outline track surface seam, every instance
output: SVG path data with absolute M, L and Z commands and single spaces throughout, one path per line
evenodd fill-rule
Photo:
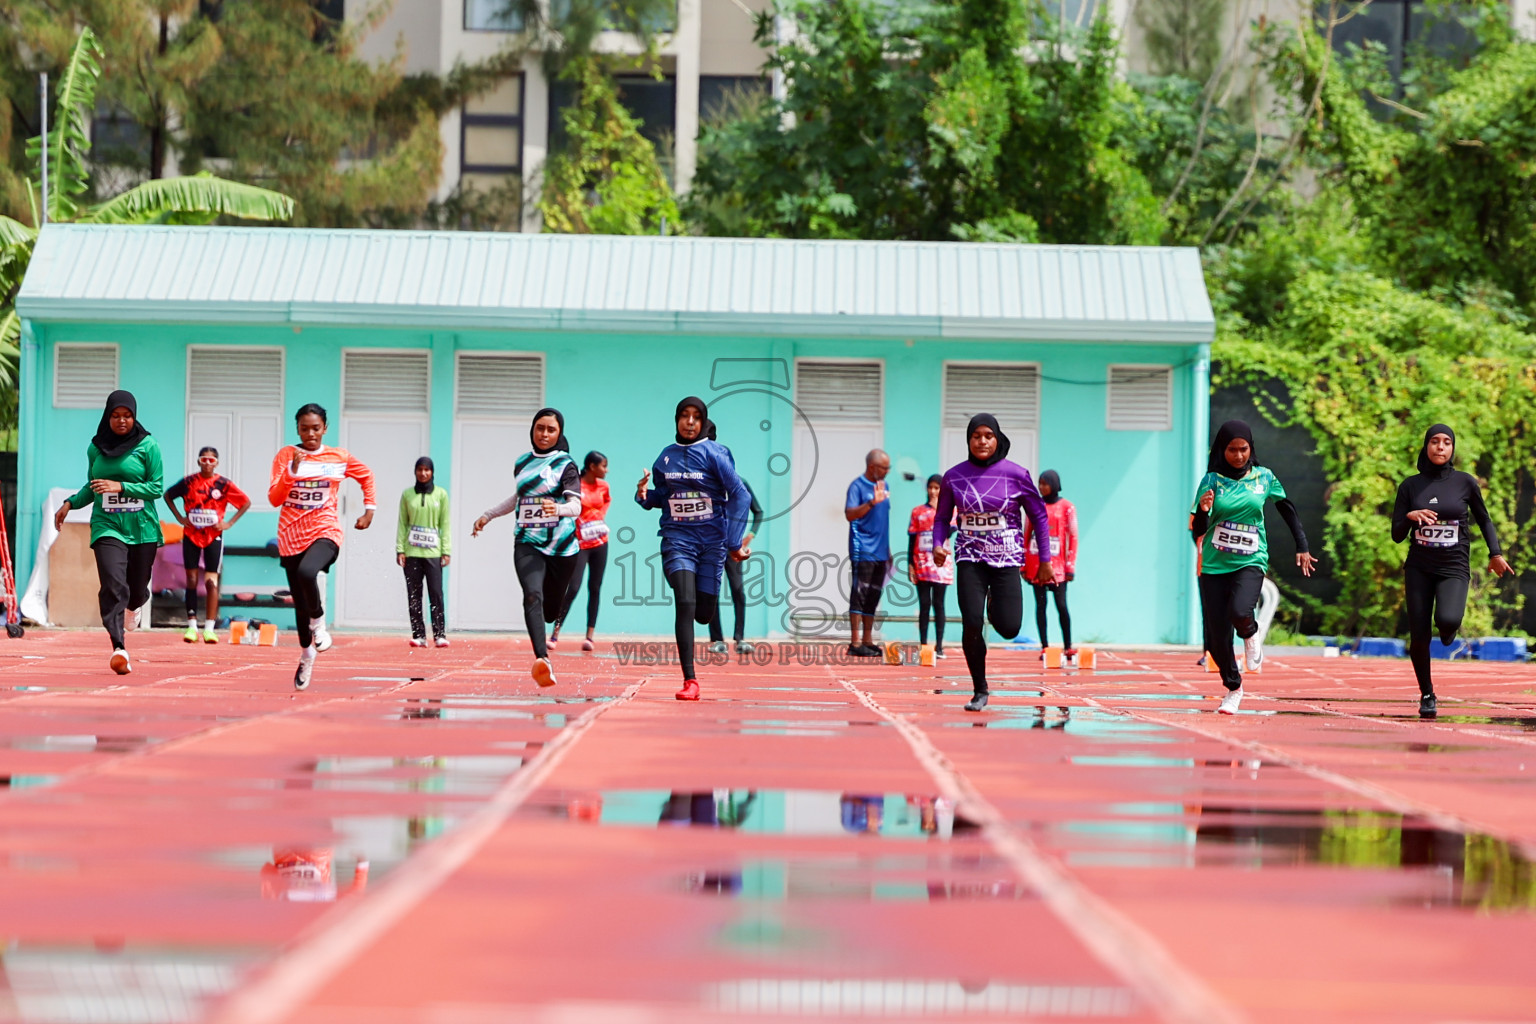
M 910 718 L 889 711 L 869 693 L 840 677 L 838 682 L 857 697 L 862 704 L 895 727 L 947 797 L 966 807 L 978 820 L 991 844 L 1064 924 L 1106 965 L 1133 986 L 1148 1006 L 1164 1020 L 1178 1024 L 1235 1024 L 1249 1019 L 1217 995 L 1204 981 L 1187 970 L 1155 938 L 1078 882 L 1068 872 L 1039 851 L 1033 842 L 1014 828 Z
M 209 1019 L 214 1024 L 267 1024 L 287 1018 L 324 985 L 460 869 L 546 779 L 603 714 L 635 697 L 648 680 L 642 678 L 612 700 L 594 705 L 542 747 L 534 762 L 518 771 L 460 827 L 408 860 L 410 870 L 396 872 L 378 889 L 349 906 L 343 904 L 300 937 L 269 968 L 250 983 L 236 990 Z

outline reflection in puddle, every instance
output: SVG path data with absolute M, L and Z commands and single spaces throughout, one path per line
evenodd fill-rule
M 1031 891 L 1015 880 L 994 876 L 971 880 L 927 879 L 923 870 L 891 870 L 878 865 L 863 865 L 853 860 L 825 862 L 790 861 L 781 859 L 748 860 L 737 869 L 695 872 L 685 878 L 683 885 L 687 892 L 761 901 L 842 900 L 886 902 L 913 902 L 959 900 L 1018 900 L 1032 897 Z
M 1536 717 L 1490 716 L 1463 715 L 1457 714 L 1449 715 L 1441 714 L 1434 720 L 1439 723 L 1460 724 L 1475 724 L 1513 726 L 1525 731 L 1536 731 Z
M 191 950 L 139 949 L 106 941 L 96 947 L 50 947 L 14 942 L 0 949 L 0 1008 L 9 1010 L 2 1019 L 80 1024 L 115 1021 L 124 1024 L 172 1024 L 199 1019 L 208 1002 L 232 990 L 254 957 L 248 955 Z
M 530 805 L 523 814 L 629 827 L 698 827 L 732 829 L 750 833 L 810 836 L 876 835 L 883 838 L 944 839 L 977 834 L 980 827 L 956 812 L 953 802 L 944 798 L 901 794 L 855 794 L 813 790 L 720 790 L 704 791 L 618 790 L 594 794 L 547 794 Z
M 300 772 L 313 774 L 313 778 L 300 778 L 305 788 L 327 791 L 385 793 L 427 793 L 451 796 L 485 796 L 493 793 L 543 746 L 539 741 L 522 744 L 524 755 L 463 755 L 411 758 L 389 757 L 328 757 L 299 765 Z
M 129 753 L 146 746 L 165 741 L 163 737 L 133 736 L 100 736 L 92 734 L 66 734 L 62 735 L 23 735 L 11 736 L 0 739 L 0 745 L 15 750 L 35 752 L 82 753 L 98 752 L 103 753 Z
M 1136 1010 L 1136 1001 L 1128 989 L 1110 986 L 1076 986 L 937 979 L 855 979 L 747 978 L 712 984 L 705 989 L 704 1002 L 708 1009 L 720 1013 L 810 1016 L 904 1017 L 930 1018 L 957 1015 L 993 1015 L 1059 1017 L 1126 1017 Z
M 1164 867 L 1226 867 L 1261 869 L 1319 866 L 1413 872 L 1424 884 L 1407 902 L 1421 905 L 1464 906 L 1490 910 L 1536 910 L 1536 865 L 1515 845 L 1491 836 L 1442 830 L 1423 821 L 1384 811 L 1165 805 L 1117 805 L 1125 813 L 1137 806 L 1152 820 L 1109 820 L 1069 821 L 1052 827 L 1073 866 Z
M 0 775 L 0 789 L 7 788 L 13 789 L 38 788 L 54 785 L 61 779 L 59 775 L 30 775 L 12 774 L 10 775 Z

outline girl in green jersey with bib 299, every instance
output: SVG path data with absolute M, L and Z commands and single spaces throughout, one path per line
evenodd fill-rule
M 1207 473 L 1201 479 L 1192 513 L 1191 532 L 1200 548 L 1199 588 L 1203 615 L 1205 650 L 1218 667 L 1227 692 L 1218 709 L 1221 713 L 1236 714 L 1243 698 L 1242 676 L 1234 655 L 1233 632 L 1244 640 L 1247 670 L 1257 671 L 1264 657 L 1255 611 L 1269 560 L 1264 518 L 1264 505 L 1271 499 L 1291 532 L 1297 549 L 1296 563 L 1308 577 L 1318 561 L 1310 553 L 1297 511 L 1274 474 L 1256 463 L 1251 430 L 1246 423 L 1236 420 L 1222 424 L 1211 446 Z
M 544 625 L 555 622 L 562 611 L 566 589 L 576 565 L 579 542 L 576 523 L 581 511 L 580 473 L 570 455 L 561 412 L 546 407 L 535 414 L 530 432 L 531 450 L 519 456 L 514 465 L 516 491 L 502 503 L 484 513 L 474 524 L 472 536 L 477 536 L 491 520 L 513 513 L 515 518 L 514 568 L 523 592 L 524 618 L 535 656 L 530 675 L 541 688 L 556 683 L 549 656 Z

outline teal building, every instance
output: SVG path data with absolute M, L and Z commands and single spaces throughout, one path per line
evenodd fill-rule
M 351 449 L 378 474 L 380 502 L 372 530 L 350 531 L 331 579 L 328 612 L 340 626 L 403 627 L 407 609 L 393 551 L 397 504 L 418 455 L 431 455 L 453 502 L 454 559 L 446 583 L 452 629 L 521 629 L 521 610 L 507 521 L 471 540 L 469 524 L 509 491 L 513 458 L 527 447 L 530 414 L 546 404 L 564 411 L 573 456 L 594 448 L 609 457 L 612 542 L 599 629 L 603 633 L 669 634 L 672 615 L 657 548 L 656 517 L 633 504 L 634 484 L 673 434 L 672 409 L 683 395 L 700 395 L 766 513 L 747 571 L 748 636 L 824 635 L 845 621 L 847 528 L 843 495 L 873 446 L 892 456 L 892 549 L 905 553 L 908 513 L 924 500 L 924 479 L 964 457 L 963 427 L 975 411 L 994 412 L 1013 441 L 1012 458 L 1034 472 L 1055 468 L 1079 514 L 1081 542 L 1072 602 L 1076 639 L 1103 642 L 1193 642 L 1198 635 L 1193 552 L 1185 527 L 1188 502 L 1205 463 L 1211 310 L 1196 249 L 174 227 L 58 225 L 45 228 L 16 305 L 23 319 L 18 535 L 19 578 L 31 573 L 49 489 L 81 486 L 85 448 L 110 389 L 128 388 L 165 453 L 168 480 L 193 469 L 201 445 L 220 448 L 224 472 L 257 499 L 229 543 L 261 546 L 277 532 L 265 491 L 274 451 L 293 439 L 293 411 L 311 401 L 330 410 L 328 443 Z M 914 638 L 915 597 L 899 567 L 884 603 L 886 637 Z M 282 582 L 274 560 L 246 556 L 226 566 L 226 591 Z M 361 493 L 348 484 L 344 515 L 361 513 Z

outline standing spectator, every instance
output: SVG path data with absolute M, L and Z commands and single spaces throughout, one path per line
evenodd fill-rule
M 871 643 L 876 611 L 883 589 L 890 562 L 888 489 L 884 481 L 890 469 L 890 458 L 883 450 L 875 449 L 866 454 L 866 471 L 849 485 L 845 502 L 845 517 L 850 524 L 849 547 L 852 576 L 850 600 L 850 654 L 855 656 L 880 657 L 882 652 Z

